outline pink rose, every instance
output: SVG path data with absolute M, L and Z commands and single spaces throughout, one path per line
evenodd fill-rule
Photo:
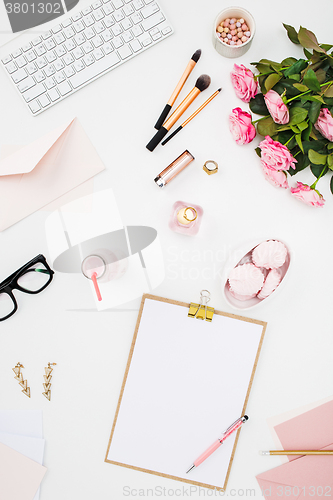
M 264 140 L 259 144 L 261 151 L 261 162 L 267 167 L 273 170 L 288 170 L 291 166 L 291 168 L 295 169 L 295 164 L 293 164 L 298 162 L 291 154 L 287 147 L 277 141 L 274 141 L 270 136 L 266 136 Z
M 272 169 L 269 167 L 263 162 L 261 162 L 262 167 L 264 175 L 267 181 L 271 183 L 273 186 L 277 187 L 281 187 L 286 189 L 289 187 L 287 179 L 287 176 L 283 170 L 276 170 Z
M 254 126 L 252 123 L 251 115 L 248 113 L 241 110 L 242 109 L 238 107 L 234 108 L 229 116 L 229 127 L 232 135 L 237 144 L 241 145 L 246 144 L 252 141 L 256 135 L 256 131 Z
M 301 182 L 297 182 L 297 187 L 290 189 L 291 194 L 308 205 L 317 207 L 321 207 L 324 205 L 325 201 L 322 195 L 316 190 L 305 184 Z
M 331 142 L 333 142 L 333 118 L 330 112 L 327 108 L 322 108 L 320 111 L 319 116 L 314 126 L 320 132 L 322 136 L 329 140 Z
M 257 94 L 258 90 L 258 82 L 254 78 L 252 71 L 248 69 L 243 65 L 237 66 L 239 65 L 234 64 L 234 70 L 230 73 L 231 77 L 232 84 L 234 88 L 236 94 L 243 102 L 247 103 Z
M 273 90 L 269 90 L 264 96 L 265 103 L 275 123 L 280 124 L 285 124 L 289 122 L 289 112 L 287 107 L 284 103 L 281 97 L 278 93 Z

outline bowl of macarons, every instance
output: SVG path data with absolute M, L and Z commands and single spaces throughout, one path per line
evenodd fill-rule
M 266 303 L 280 290 L 285 281 L 291 262 L 291 255 L 288 246 L 282 241 L 278 239 L 269 239 L 247 245 L 233 253 L 224 269 L 222 281 L 222 289 L 225 299 L 233 308 L 240 309 L 250 309 L 262 303 Z

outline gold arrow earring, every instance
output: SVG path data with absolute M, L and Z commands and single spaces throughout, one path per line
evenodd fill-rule
M 30 387 L 28 387 L 27 382 L 27 380 L 24 380 L 21 371 L 21 369 L 25 367 L 19 362 L 18 362 L 16 366 L 13 368 L 11 369 L 14 371 L 15 375 L 14 379 L 18 381 L 20 386 L 23 388 L 22 393 L 29 397 L 30 399 Z
M 51 399 L 51 384 L 52 374 L 51 374 L 53 370 L 52 366 L 54 366 L 57 364 L 55 363 L 51 363 L 49 362 L 47 367 L 45 367 L 45 375 L 43 376 L 44 380 L 43 386 L 45 392 L 41 393 L 50 401 Z

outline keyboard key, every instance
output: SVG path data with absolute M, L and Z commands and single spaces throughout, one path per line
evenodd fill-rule
M 86 27 L 88 27 L 94 24 L 95 21 L 93 17 L 91 16 L 93 15 L 87 15 L 84 19 L 84 25 L 85 23 Z
M 69 51 L 73 50 L 76 46 L 76 45 L 73 39 L 69 39 L 71 40 L 66 41 L 64 45 L 65 45 L 66 49 Z
M 28 72 L 30 75 L 36 72 L 37 71 L 37 67 L 35 63 L 30 63 L 27 67 Z
M 115 24 L 115 22 L 112 17 L 113 16 L 109 16 L 103 20 L 104 23 L 107 28 L 109 28 Z
M 117 64 L 120 60 L 119 56 L 114 52 L 96 62 L 92 65 L 87 67 L 84 72 L 75 75 L 69 79 L 74 88 L 75 89 L 86 83 L 112 67 Z
M 143 32 L 142 28 L 138 25 L 132 28 L 132 32 L 135 37 L 136 37 L 140 36 Z
M 78 72 L 82 71 L 85 67 L 85 66 L 82 60 L 79 60 L 75 62 L 73 66 L 74 66 L 75 70 Z
M 61 59 L 57 59 L 59 60 L 56 60 L 54 64 L 54 69 L 55 67 L 56 71 L 58 71 L 62 70 L 64 68 L 64 64 L 62 60 Z
M 79 12 L 77 13 L 76 14 L 71 17 L 73 18 L 71 18 L 73 22 L 75 22 L 82 18 L 81 12 L 80 14 Z
M 133 2 L 132 3 L 135 9 L 138 10 L 142 9 L 142 6 L 143 8 L 145 4 L 144 3 L 142 0 L 133 0 Z
M 64 46 L 62 45 L 58 46 L 55 50 L 55 52 L 58 57 L 60 57 L 66 54 L 66 50 Z
M 29 107 L 32 112 L 33 114 L 34 112 L 34 114 L 38 112 L 41 108 L 37 101 L 31 101 L 33 102 L 29 103 Z
M 81 21 L 79 21 L 74 24 L 74 27 L 77 33 L 79 33 L 85 29 L 85 26 L 83 22 Z
M 31 48 L 31 43 L 27 43 L 29 44 L 25 44 L 22 48 L 23 51 L 26 52 L 30 50 Z
M 99 0 L 97 1 L 96 2 L 92 4 L 93 9 L 97 9 L 102 6 L 102 2 Z
M 115 9 L 120 9 L 124 4 L 122 0 L 112 0 L 113 5 Z
M 105 15 L 107 16 L 113 12 L 114 10 L 111 4 L 109 3 L 105 5 L 104 5 L 102 9 Z
M 116 26 L 112 27 L 112 31 L 115 37 L 116 36 L 117 36 L 122 33 L 123 30 L 122 29 L 120 26 L 121 25 L 114 25 Z
M 66 41 L 64 34 L 60 32 L 61 33 L 56 34 L 54 37 L 55 42 L 59 45 L 60 44 L 61 44 Z
M 46 40 L 44 44 L 47 49 L 47 50 L 51 50 L 52 49 L 56 46 L 55 42 L 52 37 L 51 39 Z
M 94 28 L 97 34 L 98 34 L 105 30 L 105 27 L 102 22 L 97 22 L 94 26 Z
M 42 40 L 40 36 L 36 37 L 33 41 L 32 39 L 32 44 L 35 46 L 39 44 L 39 42 L 40 44 Z
M 52 32 L 55 34 L 62 30 L 61 25 L 57 25 L 53 27 Z
M 118 37 L 113 40 L 113 44 L 115 47 L 117 49 L 123 45 L 123 43 L 120 37 Z
M 98 10 L 93 13 L 93 18 L 94 16 L 95 21 L 98 21 L 104 18 L 104 12 L 103 14 L 102 9 L 100 9 Z
M 94 58 L 92 54 L 88 54 L 86 55 L 85 55 L 83 59 L 86 65 L 87 66 L 88 66 L 94 63 Z
M 121 27 L 122 25 L 123 30 L 125 30 L 125 31 L 132 27 L 132 23 L 129 18 L 128 20 L 127 18 L 125 19 L 121 22 Z
M 21 68 L 27 64 L 27 63 L 26 59 L 22 56 L 21 56 L 16 59 L 16 62 L 19 68 Z
M 28 102 L 29 102 L 37 97 L 41 95 L 46 92 L 45 86 L 41 83 L 37 85 L 26 91 L 23 95 L 23 96 L 27 103 Z
M 75 49 L 72 54 L 74 55 L 75 59 L 79 59 L 84 56 L 84 52 L 81 47 L 79 47 Z
M 6 68 L 9 74 L 11 74 L 17 70 L 17 67 L 15 63 L 13 62 L 9 62 L 6 66 Z
M 54 52 L 55 51 L 51 51 L 47 53 L 46 57 L 48 62 L 50 63 L 56 60 L 57 58 Z
M 133 41 L 133 37 L 131 33 L 127 31 L 128 32 L 123 33 L 122 37 L 125 43 L 127 43 L 131 41 L 132 39 Z
M 39 44 L 41 45 L 38 45 L 35 49 L 37 55 L 40 56 L 46 53 L 46 50 L 43 44 Z
M 11 55 L 8 55 L 2 59 L 3 64 L 6 64 L 12 60 L 12 59 Z
M 63 82 L 58 86 L 58 90 L 59 90 L 61 95 L 63 96 L 69 93 L 72 89 L 69 84 L 68 82 Z
M 64 81 L 65 81 L 66 78 L 63 72 L 60 72 L 56 74 L 54 78 L 55 78 L 56 82 L 59 84 Z
M 35 86 L 36 84 L 34 80 L 31 76 L 30 76 L 26 78 L 21 82 L 19 83 L 17 87 L 20 92 L 22 93 Z
M 118 49 L 118 52 L 122 59 L 125 59 L 131 55 L 132 55 L 132 51 L 129 47 L 128 45 L 124 45 Z
M 92 44 L 89 42 L 87 42 L 82 46 L 86 54 L 91 52 L 94 49 Z
M 54 66 L 52 65 L 50 65 L 45 68 L 44 67 L 44 71 L 47 77 L 50 77 L 51 76 L 56 72 Z
M 19 57 L 20 56 L 22 52 L 21 49 L 19 49 L 15 50 L 12 54 L 12 57 L 15 58 Z
M 92 42 L 95 48 L 97 48 L 101 46 L 102 44 L 103 46 L 103 40 L 100 36 L 96 36 L 96 37 L 92 39 Z
M 49 91 L 48 94 L 52 102 L 53 102 L 59 99 L 60 97 L 60 96 L 57 90 L 55 89 L 53 89 Z
M 86 7 L 86 8 L 82 10 L 82 14 L 85 16 L 89 14 L 92 10 L 90 6 Z
M 14 83 L 16 83 L 16 84 L 23 80 L 23 79 L 27 77 L 27 74 L 25 70 L 23 69 L 21 69 L 15 72 L 14 73 L 11 78 L 13 79 Z
M 45 76 L 43 72 L 44 71 L 38 71 L 34 76 L 37 82 L 38 83 L 39 83 L 44 80 L 45 80 Z
M 153 35 L 151 35 L 152 39 L 155 41 L 161 38 L 162 36 L 161 32 L 159 31 Z
M 43 94 L 38 100 L 42 107 L 46 107 L 50 104 L 50 100 L 48 96 L 45 94 Z
M 164 21 L 165 19 L 164 14 L 163 16 L 162 12 L 159 12 L 155 14 L 146 19 L 142 22 L 142 26 L 145 31 L 147 31 Z
M 47 31 L 47 32 L 43 34 L 43 39 L 45 40 L 51 37 L 52 35 L 51 31 Z
M 37 57 L 35 52 L 33 51 L 35 50 L 31 50 L 25 54 L 28 61 L 29 62 L 30 62 L 36 59 Z
M 75 72 L 75 71 L 73 67 L 71 66 L 69 66 L 65 68 L 64 72 L 67 78 L 68 78 L 76 73 Z
M 144 40 L 143 40 L 142 44 L 145 48 L 146 47 L 151 44 L 152 44 L 152 40 L 150 37 L 148 38 Z
M 138 12 L 134 13 L 131 17 L 131 21 L 132 19 L 133 24 L 137 24 L 141 22 L 142 18 L 141 14 Z
M 162 30 L 162 34 L 165 35 L 166 35 L 172 31 L 171 27 L 167 26 L 169 27 L 167 27 Z
M 94 37 L 95 35 L 95 33 L 93 29 L 91 28 L 89 28 L 84 31 L 84 34 L 87 39 L 88 40 Z
M 113 16 L 116 22 L 119 22 L 125 18 L 124 13 L 120 10 L 119 10 L 115 12 L 114 11 Z
M 135 53 L 142 49 L 142 47 L 139 41 L 138 40 L 134 40 L 129 44 L 131 48 Z
M 74 31 L 73 27 L 69 27 L 64 30 L 64 33 L 67 39 L 68 39 L 74 36 L 75 34 L 75 29 Z
M 72 20 L 68 18 L 69 19 L 67 19 L 62 22 L 62 26 L 65 28 L 71 25 L 72 24 Z
M 68 54 L 67 54 L 63 57 L 63 61 L 64 61 L 66 65 L 69 65 L 73 63 L 74 62 L 74 58 L 72 54 L 70 53 Z
M 110 43 L 106 43 L 105 45 L 104 43 L 103 49 L 106 55 L 107 55 L 113 51 L 114 50 L 111 44 Z
M 45 83 L 47 87 L 47 89 L 52 89 L 56 84 L 54 79 L 52 78 L 48 78 L 45 82 Z
M 81 33 L 77 34 L 74 38 L 74 39 L 77 45 L 80 45 L 85 42 L 86 39 L 85 38 L 83 34 Z
M 154 2 L 147 6 L 142 9 L 141 12 L 142 15 L 145 19 L 152 15 L 160 10 L 158 5 Z
M 133 4 L 128 4 L 123 7 L 123 10 L 126 16 L 129 16 L 134 13 L 134 9 L 132 5 Z
M 101 49 L 97 49 L 93 52 L 94 58 L 95 56 L 96 61 L 104 57 L 104 54 L 102 50 Z
M 106 42 L 110 41 L 113 37 L 109 31 L 108 30 L 106 31 L 101 35 L 104 41 L 105 42 Z

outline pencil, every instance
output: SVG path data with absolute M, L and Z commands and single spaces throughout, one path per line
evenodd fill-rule
M 261 451 L 260 454 L 265 456 L 270 455 L 333 455 L 333 450 L 271 450 L 269 451 Z

